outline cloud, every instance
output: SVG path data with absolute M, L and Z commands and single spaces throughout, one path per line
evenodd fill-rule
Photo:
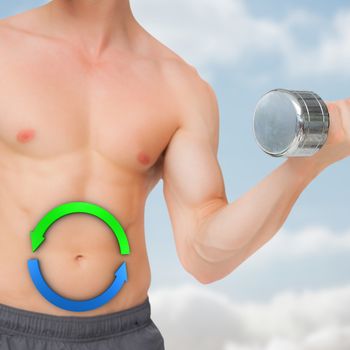
M 280 294 L 265 303 L 237 302 L 231 298 L 202 286 L 183 285 L 177 288 L 163 288 L 149 293 L 152 311 L 150 315 L 164 336 L 166 349 L 171 350 L 179 349 L 188 350 L 198 349 L 205 350 L 337 350 L 350 349 L 350 285 L 343 287 L 325 289 L 311 292 L 307 290 L 301 293 L 291 292 Z
M 180 0 L 172 4 L 165 4 L 159 0 L 153 0 L 152 3 L 136 2 L 134 11 L 138 18 L 142 18 L 141 22 L 147 26 L 157 38 L 162 39 L 178 52 L 199 64 L 209 62 L 221 63 L 234 62 L 241 58 L 242 54 L 252 46 L 258 46 L 260 50 L 273 49 L 277 41 L 282 45 L 285 34 L 280 32 L 274 23 L 268 20 L 254 19 L 247 12 L 243 1 L 220 0 L 216 2 L 208 0 Z
M 312 259 L 318 256 L 322 256 L 323 258 L 342 255 L 341 254 L 350 254 L 350 230 L 340 233 L 336 233 L 328 228 L 321 226 L 307 226 L 297 231 L 291 232 L 282 227 L 282 229 L 269 241 L 253 255 L 256 265 L 262 266 L 263 264 L 276 263 L 277 260 L 295 260 L 306 257 Z
M 321 34 L 318 39 L 318 45 L 310 45 L 307 49 L 299 47 L 294 38 L 284 56 L 286 63 L 291 75 L 302 75 L 300 74 L 311 75 L 334 74 L 349 75 L 350 71 L 349 63 L 350 61 L 350 48 L 349 44 L 350 38 L 350 29 L 348 24 L 350 20 L 350 8 L 340 10 L 334 15 L 327 19 L 327 31 L 321 29 Z M 310 26 L 317 28 L 316 33 L 319 28 L 324 28 L 324 18 L 314 18 L 310 23 L 308 13 L 304 13 L 302 20 L 297 24 L 302 27 L 305 32 L 310 31 Z M 291 29 L 290 31 L 291 38 L 293 33 Z
M 327 14 L 327 19 L 297 7 L 286 18 L 279 20 L 253 16 L 247 9 L 243 0 L 218 0 L 214 2 L 210 0 L 179 0 L 175 2 L 164 2 L 160 0 L 146 1 L 140 1 L 133 3 L 133 8 L 136 18 L 158 39 L 200 70 L 207 71 L 212 64 L 238 67 L 247 60 L 258 64 L 262 56 L 270 59 L 277 60 L 286 75 L 291 76 L 333 74 L 350 75 L 349 63 L 350 57 L 350 28 L 348 24 L 350 20 L 350 9 L 339 9 L 335 14 Z

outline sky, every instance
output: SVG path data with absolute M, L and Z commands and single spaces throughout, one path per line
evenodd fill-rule
M 146 241 L 152 273 L 152 283 L 149 293 L 153 319 L 164 336 L 166 349 L 239 350 L 343 350 L 350 348 L 350 287 L 348 268 L 350 261 L 350 228 L 348 217 L 350 188 L 348 184 L 350 162 L 348 158 L 327 168 L 309 184 L 296 201 L 285 223 L 274 237 L 224 279 L 203 286 L 183 269 L 176 254 L 173 234 L 163 194 L 163 185 L 160 181 L 148 198 L 145 214 L 145 227 Z M 218 158 L 224 178 L 226 193 L 231 203 L 254 186 L 285 160 L 271 157 L 261 151 L 254 139 L 252 127 L 254 109 L 257 102 L 264 93 L 277 87 L 314 91 L 327 101 L 350 97 L 350 6 L 347 1 L 285 0 L 178 0 L 174 2 L 159 0 L 131 0 L 131 6 L 138 21 L 156 38 L 191 63 L 215 90 L 220 110 L 220 121 Z M 0 2 L 0 17 L 5 17 L 40 5 L 46 1 L 22 1 Z

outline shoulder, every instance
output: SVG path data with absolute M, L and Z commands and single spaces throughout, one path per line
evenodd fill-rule
M 40 31 L 35 30 L 38 29 L 41 21 L 37 19 L 39 19 L 37 13 L 39 13 L 38 9 L 35 8 L 0 19 L 0 43 L 1 49 L 9 51 L 19 47 L 24 41 L 28 36 L 32 36 Z
M 149 46 L 152 47 L 151 54 L 158 64 L 165 83 L 174 89 L 187 95 L 190 93 L 194 98 L 197 94 L 199 98 L 206 97 L 210 99 L 216 98 L 214 90 L 208 81 L 203 78 L 196 67 L 188 62 L 182 57 L 164 44 L 153 37 L 150 33 L 146 32 L 149 38 L 151 43 Z
M 190 132 L 193 137 L 205 138 L 210 140 L 215 150 L 217 150 L 218 144 L 219 114 L 219 109 L 217 97 L 214 89 L 208 81 L 203 78 L 195 67 L 187 62 L 180 56 L 172 52 L 168 53 L 161 61 L 161 70 L 167 89 L 171 94 L 171 98 L 174 98 L 179 111 L 179 132 L 186 130 Z
M 0 31 L 1 35 L 9 35 L 14 34 L 21 31 L 23 32 L 26 31 L 22 28 L 25 28 L 29 21 L 33 16 L 34 9 L 11 15 L 0 19 Z
M 202 77 L 196 67 L 192 65 L 179 56 L 177 55 L 173 55 L 163 60 L 162 65 L 162 71 L 167 83 L 175 89 L 177 89 L 179 93 L 182 93 L 193 98 L 206 99 L 204 100 L 216 98 L 214 90 L 210 83 Z
M 180 100 L 184 102 L 184 107 L 189 109 L 196 109 L 203 115 L 214 117 L 218 107 L 217 97 L 214 89 L 208 81 L 202 77 L 197 68 L 185 61 L 182 57 L 177 56 L 175 57 L 164 60 L 162 69 L 165 79 L 172 89 L 174 93 Z
M 17 30 L 27 30 L 24 28 L 29 28 L 33 30 L 40 27 L 40 22 L 43 18 L 45 10 L 48 4 L 37 7 L 31 8 L 21 12 L 16 13 L 0 19 L 0 26 L 10 28 Z
M 164 81 L 166 85 L 170 90 L 172 95 L 176 98 L 178 102 L 182 107 L 185 114 L 189 113 L 196 110 L 204 117 L 218 118 L 218 100 L 214 89 L 210 83 L 200 74 L 196 67 L 190 64 L 177 54 L 171 52 L 161 59 L 161 70 Z

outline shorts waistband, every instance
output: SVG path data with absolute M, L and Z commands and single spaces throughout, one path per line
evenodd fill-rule
M 13 307 L 0 303 L 0 329 L 11 334 L 16 334 L 20 333 L 37 337 L 42 337 L 57 338 L 76 341 L 83 340 L 85 341 L 90 338 L 105 338 L 113 335 L 114 336 L 140 328 L 147 325 L 151 322 L 151 309 L 148 295 L 144 302 L 128 309 L 106 314 L 94 316 L 60 316 L 36 312 Z

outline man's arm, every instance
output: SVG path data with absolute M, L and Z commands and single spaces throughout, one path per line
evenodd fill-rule
M 249 191 L 231 203 L 227 201 L 222 174 L 217 159 L 219 112 L 215 93 L 208 83 L 192 70 L 181 86 L 177 86 L 183 110 L 180 126 L 171 139 L 165 155 L 163 169 L 163 190 L 173 229 L 177 253 L 184 268 L 202 283 L 210 283 L 226 276 L 264 244 L 274 236 L 286 219 L 293 205 L 303 190 L 323 169 L 308 157 L 298 160 L 290 158 L 278 167 Z M 232 154 L 232 163 L 237 154 Z

